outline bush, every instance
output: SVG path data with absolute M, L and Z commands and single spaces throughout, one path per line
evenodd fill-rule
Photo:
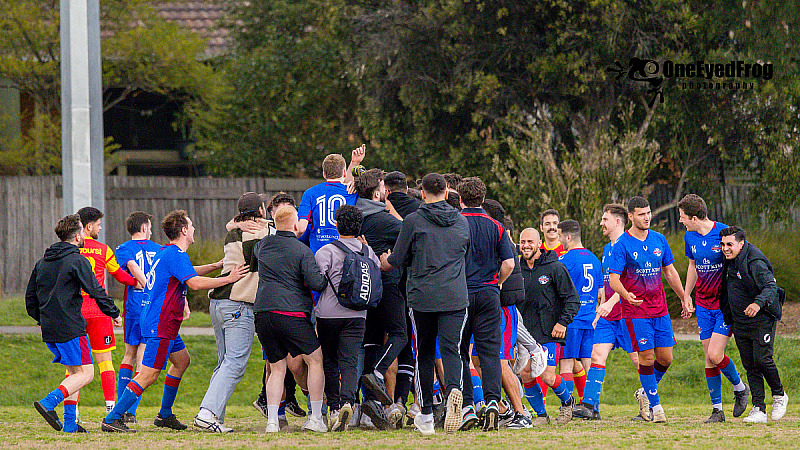
M 779 286 L 784 288 L 787 293 L 787 301 L 800 301 L 800 263 L 796 257 L 800 244 L 800 232 L 794 231 L 765 231 L 755 230 L 747 233 L 747 240 L 760 249 L 767 257 L 772 265 Z M 685 284 L 688 259 L 684 253 L 683 233 L 666 235 L 675 259 L 674 265 L 681 277 L 681 281 Z M 669 310 L 672 317 L 679 317 L 681 309 L 680 301 L 664 279 L 664 286 L 666 293 Z
M 194 244 L 188 248 L 187 253 L 194 265 L 202 265 L 212 263 L 221 260 L 224 255 L 224 239 L 203 239 L 199 236 Z M 192 311 L 198 311 L 209 312 L 209 305 L 208 290 L 203 290 L 197 291 L 189 289 L 187 295 L 187 300 Z M 222 272 L 218 270 L 205 275 L 209 277 L 216 277 Z

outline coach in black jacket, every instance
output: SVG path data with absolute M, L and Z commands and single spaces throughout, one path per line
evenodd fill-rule
M 387 193 L 386 197 L 400 216 L 405 219 L 410 214 L 418 210 L 422 203 L 420 200 L 413 198 L 408 195 L 408 188 L 406 176 L 402 172 L 394 171 L 385 175 L 384 180 Z
M 395 401 L 388 394 L 384 380 L 388 369 L 408 342 L 406 320 L 406 301 L 399 287 L 400 277 L 400 270 L 396 268 L 382 273 L 383 295 L 377 308 L 368 311 L 364 339 L 364 373 L 362 382 L 368 393 L 387 407 Z M 394 248 L 403 223 L 386 210 L 383 174 L 380 169 L 370 169 L 359 176 L 355 183 L 359 198 L 356 205 L 362 212 L 364 217 L 361 227 L 361 233 L 378 256 Z M 392 426 L 402 419 L 403 412 L 397 407 L 392 407 Z M 384 334 L 388 337 L 384 343 Z
M 784 391 L 777 368 L 773 359 L 773 350 L 777 320 L 767 314 L 764 308 L 769 302 L 777 301 L 778 290 L 771 265 L 764 254 L 752 244 L 746 241 L 744 230 L 734 226 L 719 231 L 726 262 L 723 267 L 723 285 L 721 290 L 720 307 L 726 322 L 731 324 L 752 394 L 753 407 L 745 422 L 763 423 L 767 421 L 764 385 L 765 378 L 771 389 L 773 398 L 772 420 L 778 420 L 785 414 L 788 397 Z

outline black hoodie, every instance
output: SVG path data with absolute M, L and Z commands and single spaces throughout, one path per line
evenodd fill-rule
M 520 262 L 523 277 L 525 281 L 525 301 L 516 305 L 523 318 L 523 323 L 534 339 L 541 344 L 552 342 L 565 343 L 565 338 L 552 338 L 553 327 L 558 323 L 566 327 L 570 324 L 580 308 L 580 300 L 574 285 L 564 264 L 558 261 L 558 257 L 555 251 L 545 250 L 541 256 L 534 262 L 534 267 L 530 268 L 525 260 Z
M 764 306 L 768 300 L 777 298 L 777 286 L 771 265 L 766 257 L 759 249 L 747 241 L 741 251 L 734 260 L 726 260 L 723 266 L 723 278 L 720 299 L 720 307 L 726 322 L 735 327 L 745 325 L 765 323 L 774 320 L 764 312 Z M 748 317 L 743 311 L 752 303 L 757 303 L 761 308 L 754 317 Z
M 408 195 L 406 192 L 392 192 L 387 195 L 387 199 L 392 205 L 399 215 L 404 219 L 412 213 L 417 211 L 422 204 L 421 201 Z
M 380 255 L 390 250 L 394 247 L 402 226 L 402 222 L 392 215 L 386 209 L 386 203 L 360 198 L 359 198 L 356 205 L 363 214 L 363 220 L 360 232 L 365 238 L 369 246 L 372 248 L 376 255 Z M 391 283 L 395 285 L 399 284 L 401 271 L 398 267 L 388 272 L 383 272 L 382 277 L 384 283 Z
M 49 247 L 45 252 L 44 257 L 37 262 L 34 268 L 26 290 L 26 308 L 29 315 L 41 325 L 43 342 L 54 343 L 63 343 L 86 334 L 86 322 L 81 312 L 82 301 L 81 288 L 91 297 L 96 300 L 98 306 L 103 313 L 113 318 L 118 317 L 120 313 L 114 302 L 99 284 L 87 259 L 80 255 L 78 246 L 65 242 L 58 242 Z
M 414 310 L 424 312 L 438 312 L 460 310 L 469 306 L 465 270 L 465 258 L 470 247 L 470 231 L 466 218 L 443 200 L 435 203 L 425 203 L 415 212 L 406 217 L 392 253 L 389 257 L 389 263 L 396 267 L 408 267 L 408 279 L 407 283 L 408 305 Z

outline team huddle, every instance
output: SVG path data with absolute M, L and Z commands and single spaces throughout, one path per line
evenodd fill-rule
M 600 420 L 600 399 L 609 353 L 617 347 L 627 352 L 642 385 L 633 394 L 640 408 L 633 420 L 651 423 L 668 421 L 657 389 L 673 360 L 674 337 L 662 277 L 681 301 L 683 318 L 697 317 L 712 412 L 706 423 L 723 422 L 722 376 L 731 383 L 734 393 L 733 417 L 744 415 L 751 397 L 753 406 L 745 422 L 767 423 L 764 380 L 769 384 L 773 398 L 771 418 L 778 421 L 785 414 L 788 401 L 772 356 L 776 322 L 780 318 L 783 292 L 777 285 L 769 262 L 760 250 L 745 240 L 745 230 L 709 220 L 704 200 L 690 193 L 678 203 L 689 267 L 683 285 L 665 236 L 649 228 L 653 214 L 644 197 L 604 206 L 600 224 L 581 224 L 547 208 L 539 215 L 540 227 L 523 229 L 514 244 L 514 225 L 499 202 L 486 198 L 486 185 L 478 178 L 430 173 L 412 188 L 403 173 L 363 169 L 364 146 L 353 151 L 350 166 L 340 154 L 327 155 L 321 167 L 326 181 L 306 191 L 298 205 L 289 194 L 244 193 L 238 200 L 238 213 L 227 225 L 223 261 L 194 267 L 186 251 L 194 241 L 194 225 L 185 210 L 171 211 L 160 223 L 169 244 L 152 242 L 152 216 L 137 210 L 124 223 L 132 238 L 114 250 L 98 241 L 103 213 L 89 206 L 61 219 L 54 230 L 61 241 L 48 248 L 33 270 L 26 293 L 26 310 L 41 326 L 43 340 L 68 373 L 59 386 L 33 406 L 56 431 L 83 432 L 77 406 L 80 389 L 92 382 L 97 361 L 107 412 L 100 429 L 109 432 L 134 432 L 141 395 L 167 370 L 155 426 L 179 430 L 188 428 L 171 412 L 183 376 L 190 364 L 190 354 L 178 331 L 189 314 L 186 289 L 209 290 L 209 310 L 217 344 L 218 362 L 192 425 L 198 429 L 222 434 L 234 430 L 225 424 L 226 405 L 245 372 L 256 334 L 264 361 L 262 390 L 252 405 L 267 418 L 266 433 L 279 432 L 287 426 L 286 414 L 307 418 L 302 430 L 326 432 L 366 426 L 385 430 L 411 426 L 426 436 L 441 427 L 447 432 L 528 428 L 550 424 L 545 401 L 550 388 L 559 400 L 558 425 L 575 419 Z M 599 226 L 608 241 L 599 258 L 581 244 L 582 227 Z M 105 289 L 106 270 L 126 287 L 122 314 Z M 745 384 L 724 349 L 733 334 L 751 385 Z M 115 375 L 110 353 L 116 348 L 113 326 L 124 326 L 125 355 Z M 306 412 L 296 400 L 297 385 L 306 398 Z M 63 402 L 63 422 L 54 409 Z M 205 276 L 221 268 L 221 276 Z

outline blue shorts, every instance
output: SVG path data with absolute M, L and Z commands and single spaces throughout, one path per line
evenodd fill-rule
M 124 342 L 129 345 L 136 346 L 143 342 L 140 325 L 140 318 L 138 315 L 126 314 L 124 321 Z
M 501 360 L 514 360 L 515 356 L 514 351 L 517 339 L 518 321 L 518 316 L 515 304 L 510 306 L 502 306 L 501 339 L 501 352 L 500 356 Z
M 558 343 L 554 342 L 550 342 L 542 345 L 548 352 L 548 356 L 547 365 L 551 367 L 556 367 L 561 357 L 562 351 L 562 345 Z
M 621 348 L 627 353 L 631 353 L 631 346 L 629 337 L 623 320 L 611 320 L 601 317 L 598 321 L 594 333 L 594 344 L 613 344 L 612 348 Z
M 563 350 L 564 358 L 570 359 L 591 358 L 592 348 L 594 341 L 594 329 L 584 329 L 568 327 L 566 333 L 566 343 Z
M 669 314 L 656 318 L 629 318 L 623 319 L 627 328 L 628 333 L 628 337 L 632 350 L 638 352 L 652 349 L 657 347 L 662 348 L 669 347 L 673 347 L 676 343 Z
M 63 343 L 46 343 L 47 346 L 54 355 L 53 363 L 59 363 L 65 366 L 80 366 L 93 364 L 93 360 L 91 348 L 89 344 L 88 338 L 85 334 L 84 336 L 77 337 Z
M 707 309 L 701 306 L 696 306 L 696 313 L 700 339 L 702 340 L 709 339 L 713 333 L 715 333 L 729 337 L 731 336 L 732 332 L 731 326 L 726 324 L 722 312 L 719 310 L 713 310 Z
M 175 339 L 171 340 L 154 337 L 154 338 L 145 337 L 142 341 L 145 345 L 142 363 L 144 366 L 159 370 L 165 370 L 170 354 L 185 349 L 185 345 L 179 334 Z

